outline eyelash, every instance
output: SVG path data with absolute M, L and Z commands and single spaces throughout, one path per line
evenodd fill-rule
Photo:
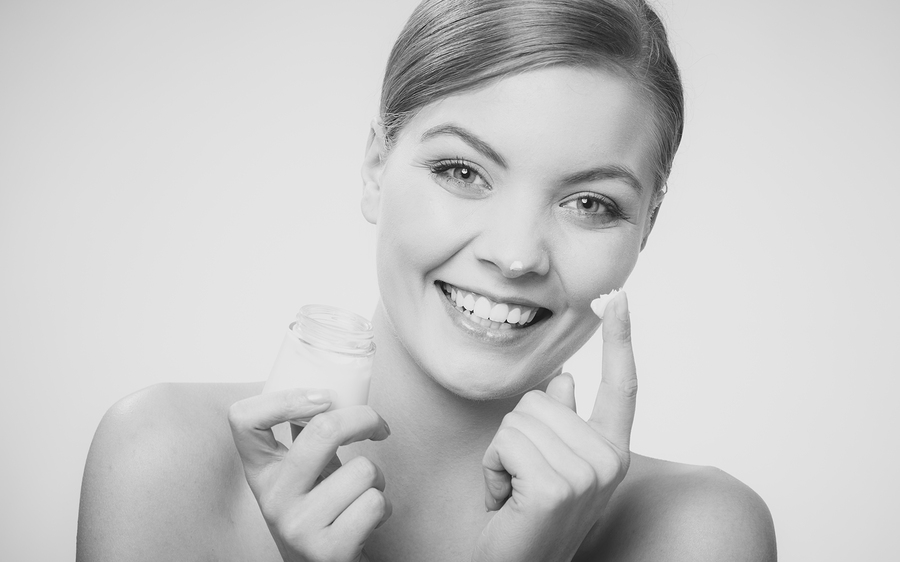
M 589 192 L 582 192 L 570 197 L 560 204 L 562 206 L 570 202 L 577 201 L 581 199 L 588 199 L 596 202 L 607 210 L 605 213 L 595 213 L 598 214 L 608 214 L 613 220 L 626 219 L 628 218 L 618 205 L 610 199 L 597 193 Z M 583 211 L 574 211 L 589 214 L 596 214 Z
M 454 158 L 452 159 L 445 159 L 429 163 L 429 168 L 431 172 L 438 180 L 451 183 L 457 187 L 471 189 L 473 185 L 477 186 L 482 185 L 463 181 L 457 178 L 451 176 L 445 175 L 445 172 L 456 169 L 466 169 L 484 182 L 484 187 L 490 188 L 490 186 L 484 176 L 477 167 L 466 161 L 460 158 Z
M 490 185 L 478 168 L 462 158 L 455 158 L 438 160 L 428 164 L 429 170 L 436 179 L 441 182 L 449 183 L 458 188 L 471 190 L 475 186 L 490 189 Z M 592 192 L 580 192 L 566 199 L 560 206 L 581 199 L 589 199 L 596 202 L 606 209 L 606 213 L 594 213 L 576 210 L 571 212 L 582 214 L 600 216 L 607 215 L 611 218 L 608 222 L 616 221 L 629 218 L 614 201 L 602 195 Z M 466 169 L 484 182 L 484 184 L 469 183 L 444 173 L 455 169 Z

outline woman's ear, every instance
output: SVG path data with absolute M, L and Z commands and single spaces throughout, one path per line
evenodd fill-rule
M 641 251 L 645 248 L 650 234 L 656 221 L 662 205 L 664 196 L 664 192 L 655 197 L 654 206 L 651 210 L 650 217 L 644 233 L 641 245 Z
M 384 139 L 383 128 L 377 119 L 372 121 L 369 133 L 365 154 L 361 170 L 361 174 L 363 182 L 363 190 L 361 202 L 361 208 L 363 215 L 369 223 L 376 224 L 379 215 L 381 194 L 380 187 L 381 175 L 384 163 Z

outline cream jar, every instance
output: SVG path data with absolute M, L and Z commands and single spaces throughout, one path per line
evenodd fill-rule
M 368 320 L 352 312 L 326 305 L 305 305 L 299 312 L 285 335 L 278 355 L 263 392 L 272 392 L 295 387 L 329 389 L 334 393 L 331 409 L 367 404 L 371 368 L 375 351 L 372 326 Z

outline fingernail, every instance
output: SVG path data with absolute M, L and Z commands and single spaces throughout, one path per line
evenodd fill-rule
M 392 434 L 391 433 L 391 430 L 389 425 L 386 420 L 385 422 L 384 420 L 384 425 L 388 435 Z
M 615 289 L 608 294 L 602 295 L 591 302 L 591 308 L 592 310 L 598 318 L 602 319 L 605 313 L 607 306 L 621 290 Z
M 330 397 L 325 393 L 321 391 L 310 391 L 306 393 L 306 400 L 311 403 L 316 404 L 325 404 L 331 402 Z

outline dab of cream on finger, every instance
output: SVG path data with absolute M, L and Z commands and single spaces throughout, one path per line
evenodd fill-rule
M 608 304 L 620 291 L 620 289 L 613 289 L 610 293 L 602 295 L 600 297 L 593 300 L 590 305 L 592 310 L 598 318 L 602 319 Z

